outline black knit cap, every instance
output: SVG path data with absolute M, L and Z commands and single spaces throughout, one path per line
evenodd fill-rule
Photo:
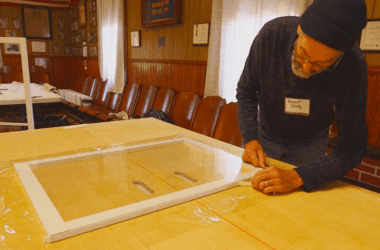
M 305 34 L 326 45 L 337 50 L 344 51 L 349 50 L 356 42 L 359 38 L 362 30 L 366 25 L 366 6 L 364 0 L 314 0 L 313 4 L 310 5 L 301 17 L 300 22 L 301 29 Z

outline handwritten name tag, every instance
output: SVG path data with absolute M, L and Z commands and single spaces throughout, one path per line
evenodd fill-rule
M 285 113 L 287 114 L 302 115 L 309 116 L 310 114 L 310 101 L 309 99 L 305 99 L 287 98 L 286 96 L 285 101 Z

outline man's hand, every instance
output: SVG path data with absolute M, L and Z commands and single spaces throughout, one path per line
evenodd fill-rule
M 245 144 L 245 150 L 242 157 L 243 161 L 246 162 L 252 163 L 255 166 L 260 166 L 263 168 L 265 168 L 266 159 L 266 155 L 263 150 L 258 140 L 253 140 Z
M 298 174 L 295 170 L 286 170 L 280 169 L 273 166 L 263 170 L 255 174 L 251 181 L 253 188 L 266 194 L 277 192 L 287 193 L 302 186 L 304 184 L 302 180 Z

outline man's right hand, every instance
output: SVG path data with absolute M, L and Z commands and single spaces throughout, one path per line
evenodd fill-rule
M 265 168 L 266 160 L 266 155 L 263 150 L 258 140 L 253 140 L 245 144 L 245 150 L 243 154 L 242 158 L 244 162 L 248 162 L 254 165 L 255 166 L 260 166 L 263 168 Z

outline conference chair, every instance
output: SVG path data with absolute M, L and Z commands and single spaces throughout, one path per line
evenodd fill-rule
M 195 115 L 193 124 L 191 128 L 192 131 L 203 134 L 210 137 L 213 135 L 220 112 L 221 108 L 226 104 L 226 100 L 218 96 L 208 96 L 200 101 Z
M 106 114 L 111 113 L 115 113 L 118 108 L 119 108 L 122 97 L 122 93 L 119 93 L 111 92 L 110 98 L 108 102 L 106 107 L 102 109 L 98 108 L 90 109 L 85 112 L 89 115 L 90 115 L 87 120 L 87 121 L 91 121 L 93 122 L 98 121 L 100 120 L 95 118 L 99 114 L 105 113 Z
M 130 117 L 133 113 L 140 91 L 141 85 L 137 83 L 130 83 L 125 86 L 120 104 L 116 112 L 117 113 L 123 111 L 127 113 L 128 117 Z M 109 113 L 102 112 L 95 117 L 99 119 L 102 121 L 106 121 L 110 120 L 114 118 L 114 116 L 108 114 L 114 112 L 107 112 Z
M 171 117 L 174 123 L 179 126 L 188 129 L 190 129 L 191 126 L 197 109 L 200 98 L 199 98 L 198 94 L 191 92 L 182 92 L 176 96 Z
M 162 88 L 158 90 L 154 99 L 152 106 L 153 109 L 160 110 L 162 111 L 168 115 L 170 113 L 174 99 L 175 95 L 175 91 L 170 88 Z
M 244 147 L 241 133 L 239 127 L 238 123 L 237 110 L 237 103 L 233 102 L 223 106 L 221 109 L 216 126 L 213 138 L 232 144 L 239 147 Z
M 132 117 L 141 116 L 152 107 L 153 102 L 157 91 L 157 87 L 152 85 L 143 85 L 141 89 L 134 113 L 133 113 Z
M 107 85 L 107 80 L 103 81 L 101 81 L 97 95 L 94 99 L 94 102 L 92 106 L 81 106 L 77 108 L 77 110 L 83 113 L 87 113 L 85 112 L 90 109 L 95 109 L 104 110 L 107 105 L 111 95 L 111 92 L 108 92 Z

